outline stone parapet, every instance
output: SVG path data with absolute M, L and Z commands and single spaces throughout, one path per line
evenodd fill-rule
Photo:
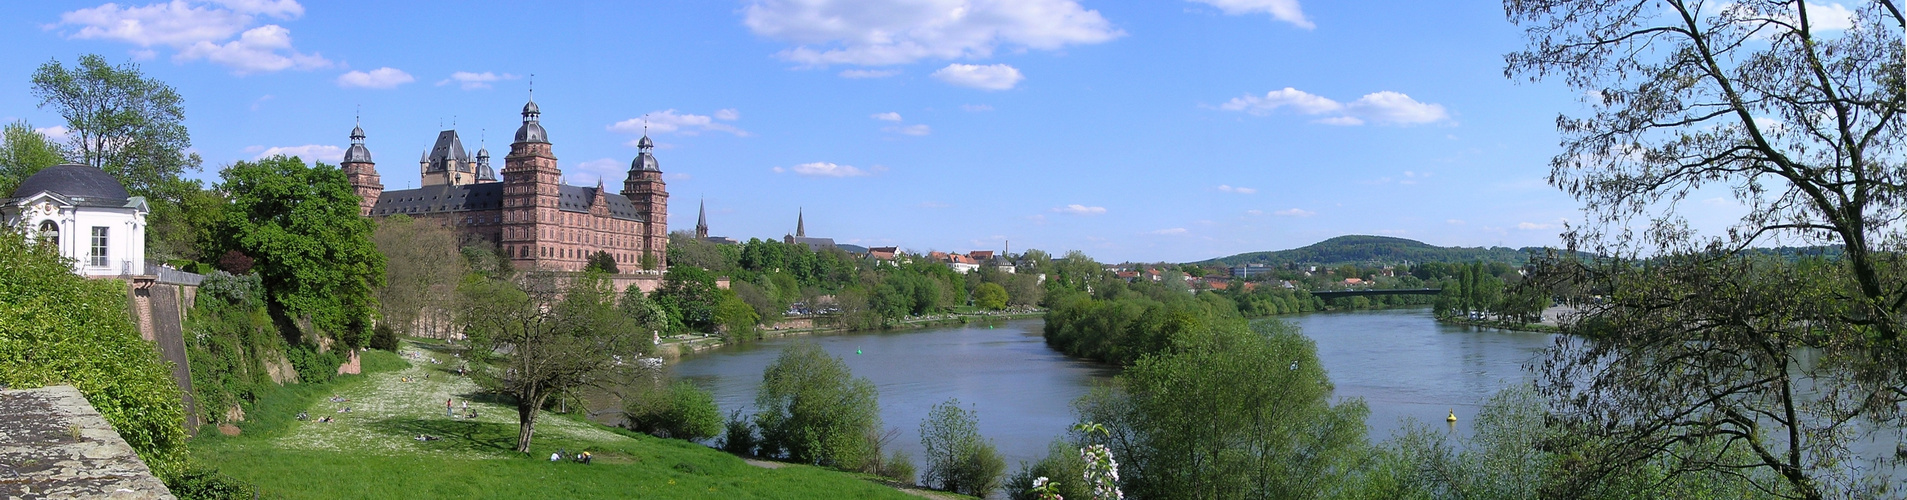
M 69 498 L 176 499 L 159 479 L 154 476 L 133 450 L 77 389 L 69 385 L 23 390 L 0 390 L 0 441 L 0 498 Z

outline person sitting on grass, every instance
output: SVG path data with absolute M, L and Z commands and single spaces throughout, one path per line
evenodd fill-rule
M 559 452 L 555 452 L 551 454 L 550 461 L 553 462 L 557 462 L 561 460 L 560 451 Z

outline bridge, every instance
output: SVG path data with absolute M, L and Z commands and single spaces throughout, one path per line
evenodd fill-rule
M 1375 289 L 1341 290 L 1310 291 L 1310 294 L 1321 299 L 1331 299 L 1345 297 L 1370 296 L 1377 295 L 1436 295 L 1441 293 L 1442 289 L 1430 288 L 1422 288 L 1418 289 Z

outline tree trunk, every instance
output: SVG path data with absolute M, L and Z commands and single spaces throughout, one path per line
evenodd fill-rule
M 518 398 L 517 407 L 519 414 L 519 434 L 516 448 L 518 452 L 528 453 L 532 439 L 536 414 L 541 404 L 543 397 L 539 395 L 535 397 Z

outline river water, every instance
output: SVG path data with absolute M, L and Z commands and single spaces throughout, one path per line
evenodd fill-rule
M 900 432 L 895 444 L 920 459 L 918 426 L 932 405 L 954 397 L 978 410 L 980 433 L 994 440 L 1011 469 L 1044 456 L 1048 442 L 1064 433 L 1074 421 L 1069 404 L 1096 383 L 1109 380 L 1117 371 L 1107 366 L 1067 358 L 1043 345 L 1040 320 L 1013 321 L 890 332 L 842 334 L 776 339 L 717 349 L 681 359 L 671 367 L 672 377 L 689 380 L 710 391 L 725 414 L 739 408 L 749 413 L 764 370 L 787 344 L 813 340 L 829 353 L 845 360 L 856 376 L 868 378 L 879 388 L 883 424 Z M 1405 416 L 1442 427 L 1451 409 L 1460 417 L 1454 431 L 1465 434 L 1477 408 L 1500 388 L 1528 379 L 1521 367 L 1551 343 L 1552 335 L 1448 326 L 1437 323 L 1424 308 L 1285 316 L 1317 343 L 1319 356 L 1342 398 L 1363 397 L 1372 410 L 1368 421 L 1372 441 L 1386 439 Z

